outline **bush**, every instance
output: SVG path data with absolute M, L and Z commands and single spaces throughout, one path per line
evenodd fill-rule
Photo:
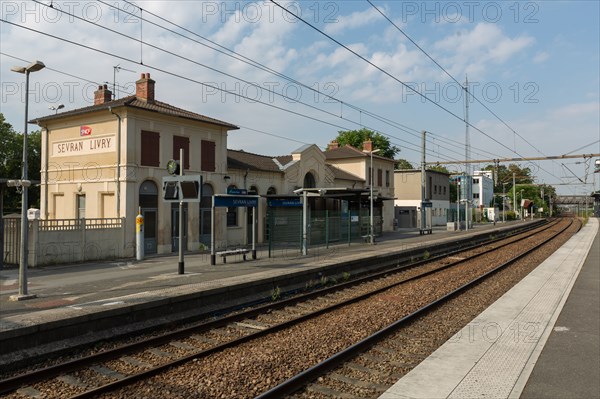
M 505 213 L 506 217 L 505 215 L 507 221 L 514 220 L 518 219 L 517 218 L 517 216 L 516 212 L 512 211 L 506 211 Z

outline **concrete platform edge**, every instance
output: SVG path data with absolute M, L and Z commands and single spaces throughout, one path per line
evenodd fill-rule
M 553 330 L 556 323 L 578 277 L 587 257 L 583 257 L 579 261 L 576 272 L 573 276 L 559 304 L 547 325 L 539 341 L 531 355 L 514 387 L 509 395 L 509 399 L 518 399 L 521 395 L 549 337 Z M 584 243 L 585 253 L 588 254 L 593 244 L 594 240 L 600 229 L 598 219 L 590 218 L 584 229 L 594 228 L 593 225 L 595 225 L 595 234 L 590 234 L 588 242 Z
M 520 395 L 546 342 L 579 274 L 598 232 L 598 219 L 591 219 L 585 227 L 539 266 L 549 262 L 564 262 L 577 246 L 578 255 L 586 255 L 578 257 L 577 264 L 573 266 L 575 270 L 555 307 L 538 337 L 534 347 L 523 361 L 519 374 L 510 384 L 504 395 L 486 396 L 490 392 L 477 392 L 476 387 L 468 384 L 486 384 L 481 378 L 498 378 L 499 366 L 506 367 L 506 362 L 491 363 L 485 358 L 492 351 L 501 353 L 509 348 L 510 340 L 502 340 L 502 336 L 493 340 L 479 339 L 471 340 L 477 328 L 490 324 L 496 324 L 504 336 L 516 319 L 509 318 L 523 313 L 534 296 L 523 298 L 518 293 L 523 294 L 526 279 L 538 280 L 526 295 L 537 295 L 535 284 L 546 283 L 534 274 L 541 268 L 537 268 L 524 279 L 495 302 L 415 368 L 379 397 L 381 399 L 422 399 L 458 397 L 468 392 L 475 397 L 514 398 Z M 494 369 L 490 369 L 487 374 L 482 374 L 481 366 L 490 363 Z M 468 346 L 456 346 L 461 340 L 468 341 Z M 529 337 L 522 339 L 519 335 L 518 344 L 523 344 Z M 499 315 L 509 316 L 504 320 L 499 322 Z M 478 369 L 474 376 L 468 376 Z

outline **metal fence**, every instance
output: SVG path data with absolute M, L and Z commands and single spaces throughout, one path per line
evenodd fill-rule
M 310 211 L 308 226 L 307 243 L 308 247 L 328 246 L 339 244 L 345 244 L 349 245 L 353 242 L 364 241 L 368 239 L 370 227 L 370 218 L 368 208 L 360 211 L 352 210 L 347 214 L 340 211 Z M 284 208 L 268 208 L 265 234 L 269 247 L 269 256 L 273 257 L 276 250 L 283 250 L 288 254 L 295 251 L 302 252 L 303 216 L 301 208 Z M 381 216 L 374 216 L 374 231 L 376 236 L 381 235 L 382 229 Z
M 2 264 L 13 265 L 19 265 L 21 235 L 20 237 L 21 230 L 21 218 L 2 218 L 3 235 L 2 239 L 3 243 L 2 248 Z

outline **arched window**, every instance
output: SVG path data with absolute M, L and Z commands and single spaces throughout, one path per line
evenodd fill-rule
M 307 172 L 304 178 L 303 188 L 315 188 L 316 186 L 316 181 L 314 176 L 311 172 Z
M 267 191 L 267 195 L 276 195 L 277 193 L 277 191 L 275 187 L 271 186 L 272 187 L 269 187 Z
M 252 185 L 248 191 L 248 194 L 257 195 L 259 194 L 258 189 L 258 187 L 254 185 Z

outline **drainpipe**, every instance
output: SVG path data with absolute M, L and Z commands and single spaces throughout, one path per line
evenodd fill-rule
M 48 208 L 48 192 L 49 188 L 48 177 L 48 164 L 49 151 L 48 147 L 49 141 L 49 131 L 47 126 L 43 126 L 36 120 L 37 125 L 42 129 L 42 137 L 44 138 L 44 142 L 42 144 L 43 153 L 42 157 L 44 161 L 43 169 L 45 178 L 41 178 L 40 189 L 40 195 L 42 190 L 42 185 L 45 185 L 43 200 L 44 206 L 44 212 L 43 219 L 48 220 L 49 213 Z M 42 201 L 42 198 L 39 200 Z
M 120 168 L 121 146 L 121 124 L 122 120 L 119 114 L 113 112 L 112 107 L 109 107 L 109 112 L 117 117 L 119 122 L 118 121 L 117 144 L 117 159 L 116 182 L 116 202 L 117 200 L 116 207 L 117 217 L 119 218 L 121 217 L 120 206 Z

